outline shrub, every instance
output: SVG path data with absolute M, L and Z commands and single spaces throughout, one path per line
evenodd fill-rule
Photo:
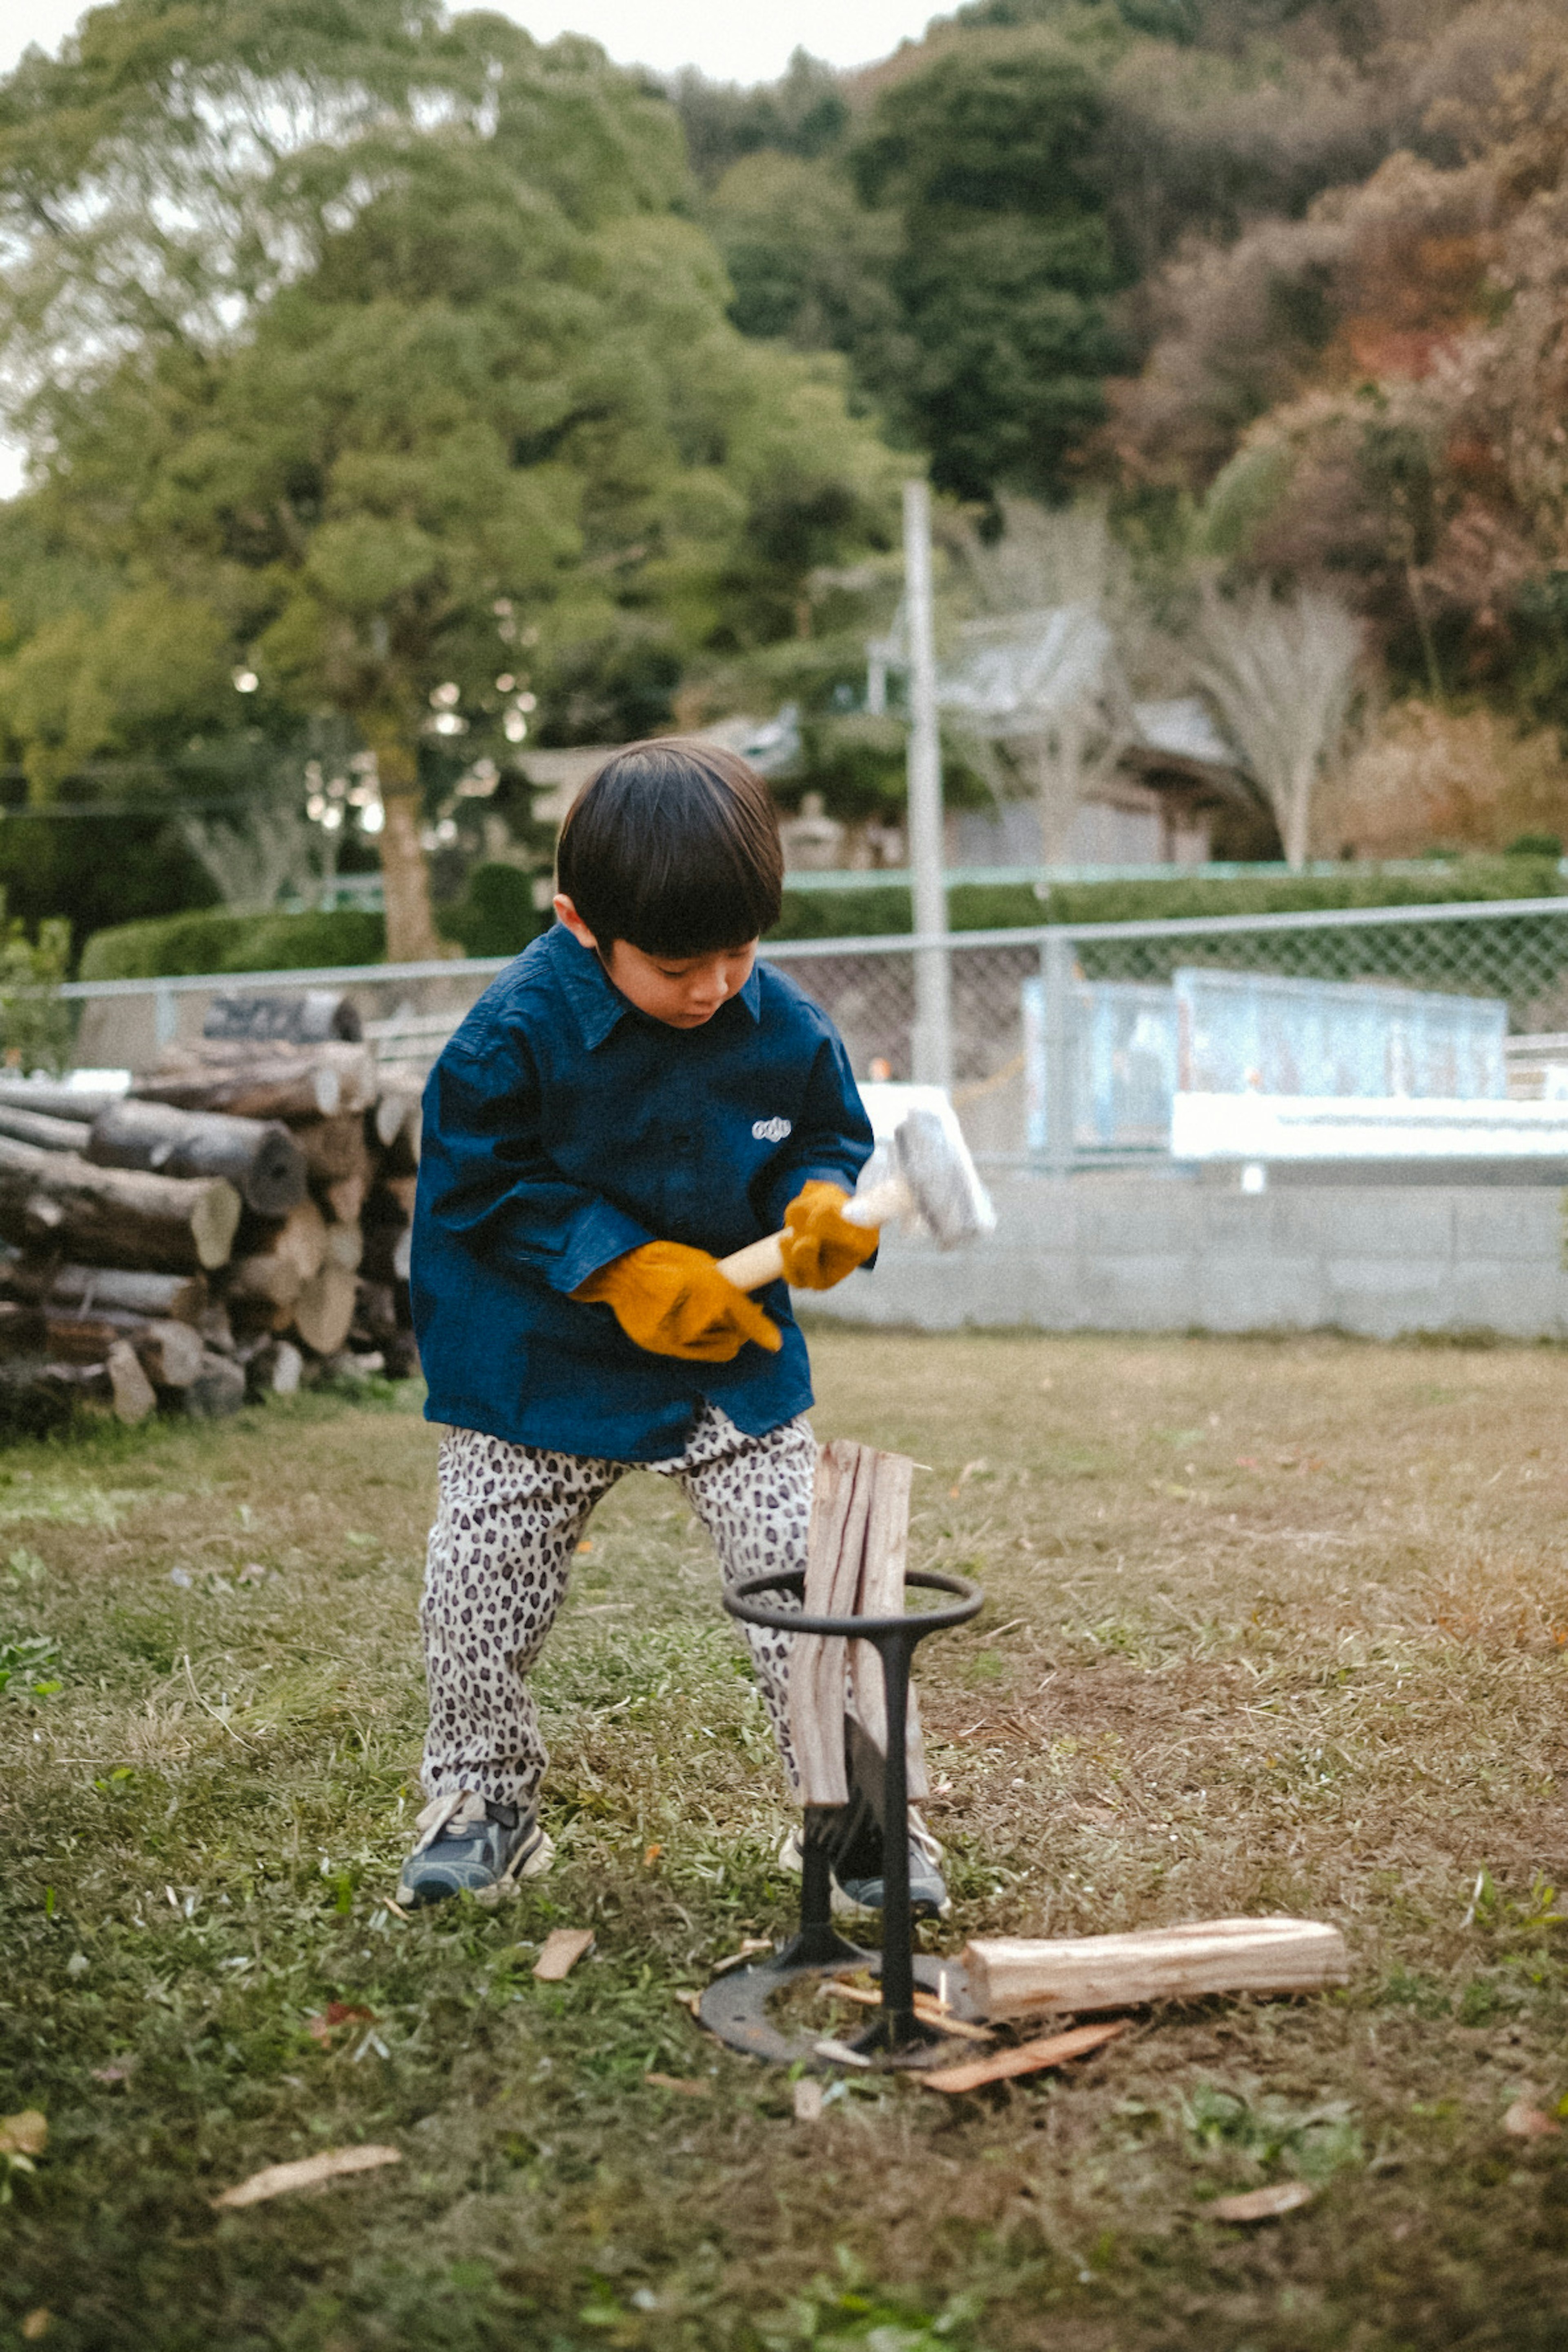
M 460 945 L 467 957 L 486 958 L 515 954 L 543 930 L 551 920 L 549 914 L 534 908 L 532 875 L 508 863 L 489 862 L 477 866 L 469 874 L 465 898 L 455 905 L 439 910 L 437 922 L 444 936 Z
M 304 969 L 382 961 L 385 950 L 383 916 L 353 908 L 296 913 L 239 914 L 211 910 L 113 927 L 95 932 L 85 944 L 79 975 L 84 980 L 174 977 L 217 972 Z

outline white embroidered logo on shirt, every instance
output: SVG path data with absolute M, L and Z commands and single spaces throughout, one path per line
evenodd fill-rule
M 768 1119 L 754 1122 L 752 1129 L 752 1139 L 772 1142 L 782 1141 L 793 1132 L 793 1121 L 781 1117 L 774 1117 Z

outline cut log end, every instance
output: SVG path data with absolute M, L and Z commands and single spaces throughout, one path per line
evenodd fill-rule
M 237 1191 L 225 1180 L 218 1179 L 205 1185 L 192 1210 L 191 1227 L 199 1263 L 205 1270 L 215 1271 L 227 1263 L 240 1219 L 243 1203 Z

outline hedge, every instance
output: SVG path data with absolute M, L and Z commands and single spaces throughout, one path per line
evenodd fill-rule
M 1074 924 L 1459 902 L 1565 895 L 1568 886 L 1555 857 L 1542 855 L 1466 859 L 1418 874 L 1351 866 L 1333 875 L 1218 877 L 1187 875 L 1155 880 L 1144 879 L 1053 885 L 1041 896 L 1028 883 L 953 886 L 949 892 L 949 919 L 953 929 L 974 930 L 1034 927 L 1051 922 Z M 786 889 L 780 924 L 770 936 L 782 940 L 898 934 L 912 929 L 911 894 L 903 885 L 844 890 Z
M 1058 922 L 1072 924 L 1552 897 L 1568 893 L 1568 882 L 1551 856 L 1470 858 L 1417 875 L 1347 866 L 1342 875 L 1224 878 L 1195 876 L 1051 886 L 1043 898 L 1027 884 L 954 886 L 949 892 L 949 919 L 955 930 L 1005 929 Z M 117 927 L 92 934 L 81 956 L 81 979 L 145 978 L 374 962 L 384 956 L 384 919 L 358 909 L 249 916 L 211 910 Z M 510 865 L 484 864 L 473 871 L 465 900 L 437 916 L 442 933 L 472 957 L 502 956 L 521 950 L 548 920 L 532 906 L 531 877 Z M 910 893 L 900 886 L 844 890 L 785 889 L 780 922 L 769 937 L 780 940 L 896 935 L 912 929 Z
M 82 980 L 140 979 L 366 963 L 382 960 L 384 950 L 384 926 L 382 915 L 343 908 L 336 910 L 244 915 L 215 909 L 103 929 L 87 940 L 79 974 Z

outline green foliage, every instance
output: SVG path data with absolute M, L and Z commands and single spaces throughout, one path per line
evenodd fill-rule
M 61 919 L 44 920 L 32 941 L 22 920 L 14 918 L 5 927 L 0 944 L 0 1051 L 7 1066 L 26 1073 L 36 1070 L 59 1071 L 68 1059 L 73 1026 L 70 1010 L 58 994 L 59 985 L 68 977 L 70 944 L 70 926 Z
M 0 1695 L 12 1690 L 16 1695 L 35 1698 L 56 1695 L 64 1685 L 54 1671 L 58 1657 L 58 1643 L 47 1636 L 0 1640 Z
M 465 897 L 458 905 L 440 909 L 437 921 L 444 936 L 458 943 L 468 957 L 483 958 L 516 954 L 548 926 L 551 917 L 534 907 L 532 874 L 509 864 L 487 861 L 471 869 Z
M 747 336 L 783 339 L 802 349 L 832 348 L 849 354 L 858 375 L 867 382 L 892 382 L 906 350 L 891 277 L 902 237 L 898 214 L 890 210 L 869 209 L 858 203 L 845 174 L 798 157 L 766 150 L 735 163 L 714 188 L 702 214 L 725 261 L 733 290 L 730 316 Z
M 33 54 L 0 90 L 0 226 L 18 260 L 0 294 L 0 360 L 34 389 L 20 416 L 38 452 L 26 528 L 54 563 L 55 600 L 13 612 L 0 674 L 0 727 L 41 795 L 91 759 L 171 760 L 227 734 L 266 744 L 298 773 L 308 728 L 325 711 L 376 753 L 384 795 L 414 797 L 460 733 L 466 752 L 506 759 L 511 697 L 531 692 L 542 740 L 664 725 L 682 663 L 792 633 L 805 574 L 889 536 L 894 487 L 885 451 L 847 408 L 837 364 L 748 344 L 726 321 L 723 272 L 707 235 L 679 214 L 687 191 L 678 118 L 656 90 L 574 38 L 543 49 L 505 18 L 368 0 L 303 21 L 289 0 L 186 10 L 167 0 L 121 0 L 93 14 L 57 61 Z M 382 855 L 416 863 L 413 821 L 384 828 Z M 240 707 L 233 680 L 253 670 L 260 688 Z
M 1249 2166 L 1272 2169 L 1280 2167 L 1315 2184 L 1325 2180 L 1342 2168 L 1360 2166 L 1364 2159 L 1361 2136 L 1345 2102 L 1338 2101 L 1304 2111 L 1272 2095 L 1255 2098 L 1210 2082 L 1200 2082 L 1182 2104 L 1183 2121 L 1194 2153 L 1205 2158 L 1242 2158 Z
M 85 944 L 79 975 L 88 980 L 171 977 L 214 972 L 305 969 L 379 961 L 384 953 L 384 925 L 382 916 L 355 909 L 248 915 L 215 910 L 114 927 L 96 932 Z
M 764 150 L 804 158 L 822 157 L 841 142 L 849 120 L 849 107 L 837 73 L 797 47 L 783 77 L 773 83 L 745 89 L 711 81 L 692 67 L 672 80 L 668 92 L 680 121 L 690 164 L 700 181 L 711 184 L 736 161 Z
M 933 480 L 967 499 L 991 499 L 1001 484 L 1047 491 L 1059 488 L 1068 453 L 1102 415 L 1101 382 L 1118 355 L 1105 304 L 1123 277 L 1092 162 L 1106 108 L 1093 67 L 1054 37 L 1025 34 L 979 39 L 940 51 L 930 65 L 884 91 L 849 161 L 863 201 L 897 209 L 903 236 L 891 277 L 910 354 L 896 380 L 877 387 L 931 451 Z

